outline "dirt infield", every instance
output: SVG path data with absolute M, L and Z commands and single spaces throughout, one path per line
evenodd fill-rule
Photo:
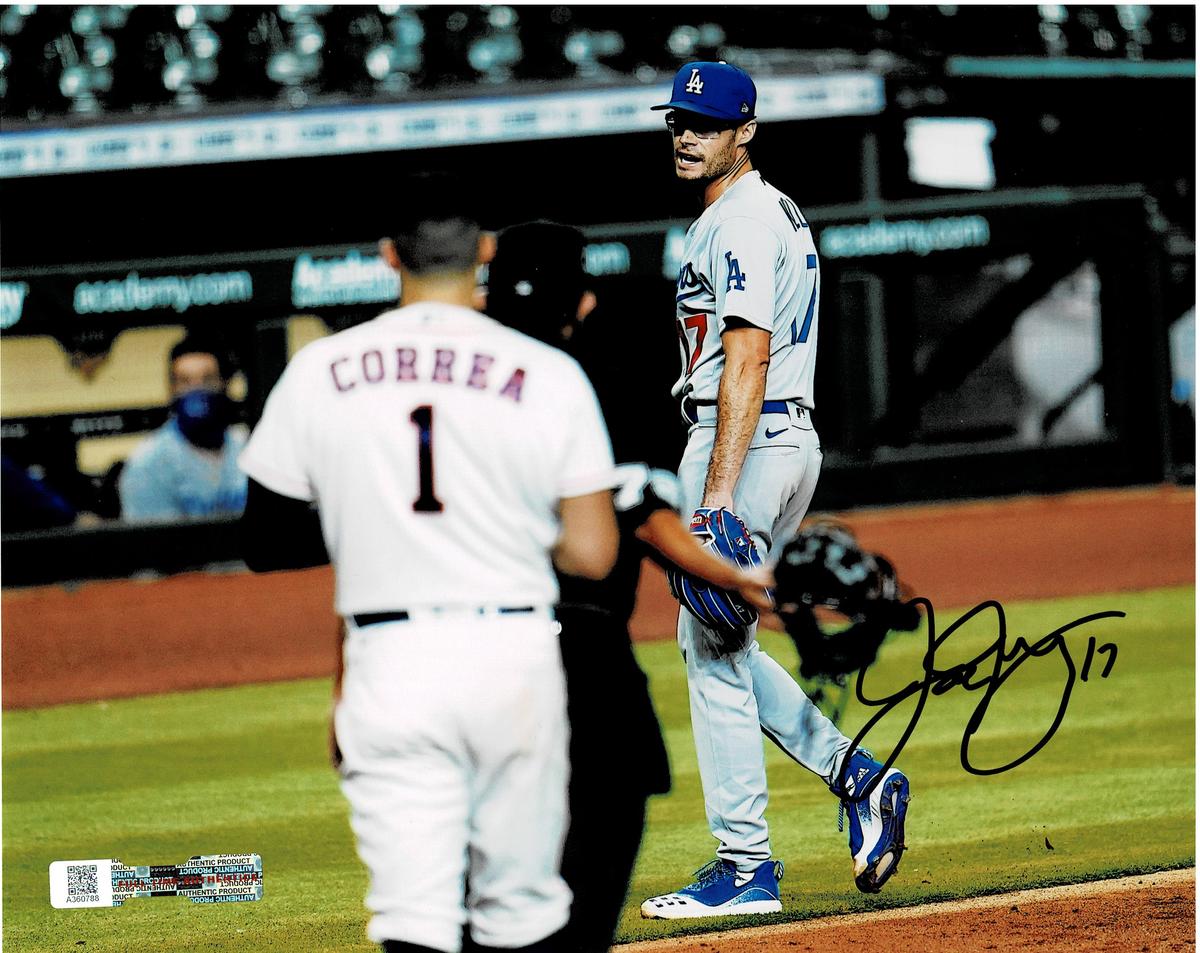
M 332 674 L 337 621 L 332 611 L 332 578 L 328 569 L 260 575 L 193 573 L 151 581 L 121 580 L 3 591 L 3 707 L 12 708 Z M 867 547 L 887 554 L 919 595 L 930 597 L 937 607 L 968 606 L 987 598 L 1008 600 L 1138 589 L 1194 582 L 1195 498 L 1192 489 L 1154 487 L 1120 491 L 1085 492 L 1001 501 L 856 511 L 842 516 Z M 638 639 L 673 637 L 677 606 L 668 596 L 660 570 L 645 569 L 632 629 Z
M 1195 491 L 1166 486 L 1115 491 L 1093 491 L 978 502 L 859 510 L 834 516 L 852 528 L 864 548 L 886 555 L 915 594 L 930 598 L 936 608 L 970 607 L 986 599 L 1009 601 L 1141 589 L 1194 582 L 1195 575 Z M 636 639 L 655 638 L 674 631 L 677 604 L 671 599 L 657 567 L 647 565 L 631 630 Z M 767 619 L 767 624 L 778 629 L 778 621 Z
M 897 950 L 918 946 L 923 953 L 961 953 L 987 950 L 1001 952 L 1036 949 L 1044 953 L 1167 951 L 1193 951 L 1195 947 L 1195 868 L 1127 878 L 895 909 L 882 912 L 825 918 L 808 922 L 614 946 L 614 953 L 759 953 L 766 951 Z
M 95 582 L 73 587 L 56 586 L 3 591 L 3 706 L 10 708 L 331 674 L 337 621 L 332 612 L 332 578 L 328 569 L 266 575 L 197 573 L 150 581 Z M 1158 487 L 1122 491 L 1077 493 L 1003 501 L 859 511 L 842 516 L 867 547 L 888 554 L 912 588 L 939 607 L 966 607 L 988 598 L 1011 600 L 1191 584 L 1195 573 L 1195 498 L 1192 490 Z M 1073 951 L 1192 951 L 1195 945 L 1194 869 L 1091 884 L 615 947 L 616 953 L 748 953 L 752 951 L 891 950 L 919 946 L 923 953 L 1037 949 L 1050 953 Z M 640 639 L 671 637 L 676 610 L 657 569 L 645 569 L 633 629 Z

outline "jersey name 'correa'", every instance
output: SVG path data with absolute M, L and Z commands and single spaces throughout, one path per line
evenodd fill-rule
M 400 345 L 389 348 L 370 348 L 352 356 L 339 356 L 329 363 L 331 379 L 336 390 L 345 394 L 361 384 L 371 385 L 387 382 L 429 381 L 435 383 L 458 384 L 477 390 L 494 390 L 498 396 L 520 402 L 527 372 L 521 367 L 495 368 L 496 356 L 476 351 L 461 353 L 455 349 L 438 347 L 422 349 Z

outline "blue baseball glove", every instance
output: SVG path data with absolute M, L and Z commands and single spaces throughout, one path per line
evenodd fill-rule
M 673 567 L 666 572 L 671 594 L 705 626 L 711 648 L 719 654 L 728 654 L 745 646 L 747 627 L 757 621 L 759 612 L 735 593 L 715 586 L 703 579 Z M 762 564 L 755 544 L 742 520 L 725 508 L 700 507 L 691 519 L 690 532 L 699 538 L 704 546 L 717 556 L 747 569 Z

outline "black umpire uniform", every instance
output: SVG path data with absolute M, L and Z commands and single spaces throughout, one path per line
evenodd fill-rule
M 571 920 L 553 946 L 565 953 L 591 953 L 610 949 L 643 833 L 647 797 L 670 789 L 669 763 L 645 676 L 635 660 L 628 631 L 642 560 L 649 550 L 634 534 L 657 508 L 677 508 L 670 499 L 673 475 L 655 485 L 648 466 L 621 468 L 630 478 L 616 500 L 621 540 L 617 566 L 601 583 L 560 575 L 560 603 L 556 608 L 567 687 L 570 745 L 569 825 L 561 872 L 574 894 Z M 583 263 L 584 241 L 578 230 L 544 221 L 510 227 L 501 234 L 489 273 L 488 314 L 504 323 L 573 353 L 589 375 L 599 397 L 618 461 L 646 460 L 636 442 L 648 433 L 673 433 L 674 408 L 664 399 L 660 408 L 669 415 L 661 429 L 646 420 L 648 406 L 635 392 L 648 379 L 631 374 L 628 362 L 607 360 L 618 352 L 605 345 L 605 331 L 618 331 L 607 339 L 627 357 L 629 342 L 606 318 L 578 324 L 577 309 L 590 306 Z M 659 358 L 642 349 L 637 354 L 649 363 Z M 657 448 L 657 454 L 668 457 L 671 449 Z

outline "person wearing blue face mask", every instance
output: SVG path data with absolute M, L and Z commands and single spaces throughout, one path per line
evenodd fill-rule
M 170 351 L 168 374 L 171 397 L 171 415 L 167 422 L 137 446 L 122 471 L 118 484 L 123 520 L 134 522 L 241 514 L 246 500 L 246 477 L 237 467 L 236 461 L 246 437 L 229 425 L 233 422 L 233 405 L 226 392 L 232 369 L 227 352 L 215 341 L 190 333 Z

